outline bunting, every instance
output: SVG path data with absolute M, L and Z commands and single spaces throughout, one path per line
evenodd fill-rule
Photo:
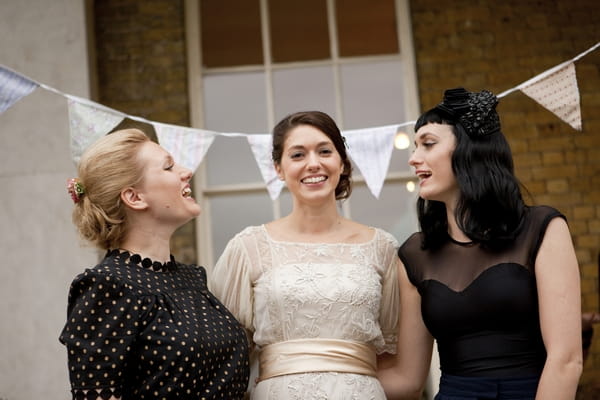
M 75 163 L 78 163 L 83 151 L 94 142 L 109 132 L 124 119 L 125 115 L 95 103 L 79 98 L 72 96 L 68 96 L 68 107 L 71 145 L 71 154 Z
M 40 85 L 24 76 L 18 74 L 0 65 L 0 114 L 5 111 L 21 99 L 34 91 Z
M 577 130 L 582 131 L 580 103 L 580 96 L 576 77 L 575 64 L 572 62 L 567 62 L 556 67 L 518 86 L 521 91 Z
M 216 132 L 209 131 L 159 123 L 153 123 L 156 131 L 159 143 L 164 148 L 176 159 L 178 163 L 194 172 L 197 169 L 214 140 L 217 134 Z
M 92 143 L 112 130 L 125 118 L 148 123 L 154 126 L 160 144 L 171 153 L 175 160 L 191 170 L 195 171 L 207 153 L 216 136 L 245 136 L 257 163 L 271 199 L 275 199 L 279 196 L 284 184 L 278 177 L 271 159 L 271 135 L 265 134 L 223 133 L 160 123 L 125 114 L 89 100 L 66 94 L 44 84 L 39 83 L 0 65 L 0 114 L 39 87 L 67 98 L 70 130 L 70 142 L 72 158 L 77 163 L 83 151 Z M 600 42 L 574 58 L 544 72 L 525 82 L 502 93 L 496 97 L 501 98 L 518 89 L 577 130 L 582 130 L 579 92 L 576 75 L 575 62 L 600 46 Z M 379 197 L 389 165 L 393 148 L 394 137 L 400 127 L 415 123 L 410 121 L 402 124 L 343 131 L 347 141 L 349 155 L 363 176 L 367 185 L 374 197 Z
M 384 182 L 388 169 L 393 149 L 393 142 L 399 126 L 397 125 L 390 125 L 381 127 L 343 131 L 348 145 L 348 153 L 362 174 L 369 189 L 374 197 L 378 198 Z
M 247 136 L 248 142 L 253 153 L 268 191 L 271 199 L 274 200 L 278 197 L 284 185 L 284 181 L 280 180 L 273 163 L 272 158 L 272 139 L 271 135 L 259 134 L 252 134 Z

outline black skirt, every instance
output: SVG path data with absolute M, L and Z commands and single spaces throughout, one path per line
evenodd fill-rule
M 535 399 L 538 384 L 540 377 L 508 378 L 466 377 L 457 376 L 442 374 L 440 381 L 439 391 L 433 400 L 480 400 L 484 399 L 505 400 L 531 400 Z

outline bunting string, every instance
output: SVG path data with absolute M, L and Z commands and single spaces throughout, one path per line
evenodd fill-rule
M 67 100 L 70 132 L 70 143 L 72 159 L 76 164 L 85 149 L 95 141 L 112 130 L 125 118 L 152 125 L 155 129 L 159 143 L 180 163 L 195 172 L 217 136 L 234 137 L 246 137 L 270 196 L 273 200 L 278 197 L 284 184 L 277 175 L 271 159 L 271 137 L 269 133 L 261 134 L 233 133 L 219 132 L 161 123 L 115 110 L 90 100 L 64 93 L 52 87 L 29 78 L 0 64 L 0 114 L 37 89 L 41 88 L 63 97 Z M 524 82 L 497 95 L 501 98 L 517 90 L 521 91 L 577 130 L 582 130 L 579 92 L 576 75 L 575 62 L 600 47 L 600 42 L 569 60 L 547 70 Z M 389 167 L 395 136 L 402 127 L 413 125 L 416 121 L 407 121 L 398 124 L 360 129 L 341 131 L 347 142 L 349 155 L 363 176 L 368 187 L 374 197 L 378 198 Z

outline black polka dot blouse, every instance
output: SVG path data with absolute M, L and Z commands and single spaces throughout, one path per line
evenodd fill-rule
M 71 285 L 68 302 L 68 319 L 59 339 L 67 347 L 70 379 L 74 399 L 104 399 L 114 396 L 124 399 L 243 399 L 249 375 L 248 346 L 245 331 L 230 313 L 206 288 L 206 271 L 202 267 L 180 264 L 173 259 L 166 263 L 153 262 L 138 255 L 114 250 L 109 252 L 101 263 L 76 277 Z

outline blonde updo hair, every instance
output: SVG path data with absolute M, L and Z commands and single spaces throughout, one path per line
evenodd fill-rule
M 138 160 L 138 154 L 141 145 L 150 140 L 140 129 L 122 129 L 109 134 L 98 140 L 83 153 L 78 168 L 78 177 L 85 190 L 84 194 L 76 204 L 72 215 L 73 221 L 82 237 L 97 247 L 105 250 L 118 248 L 122 242 L 128 229 L 125 208 L 120 197 L 122 189 L 135 185 L 142 180 L 143 169 Z

